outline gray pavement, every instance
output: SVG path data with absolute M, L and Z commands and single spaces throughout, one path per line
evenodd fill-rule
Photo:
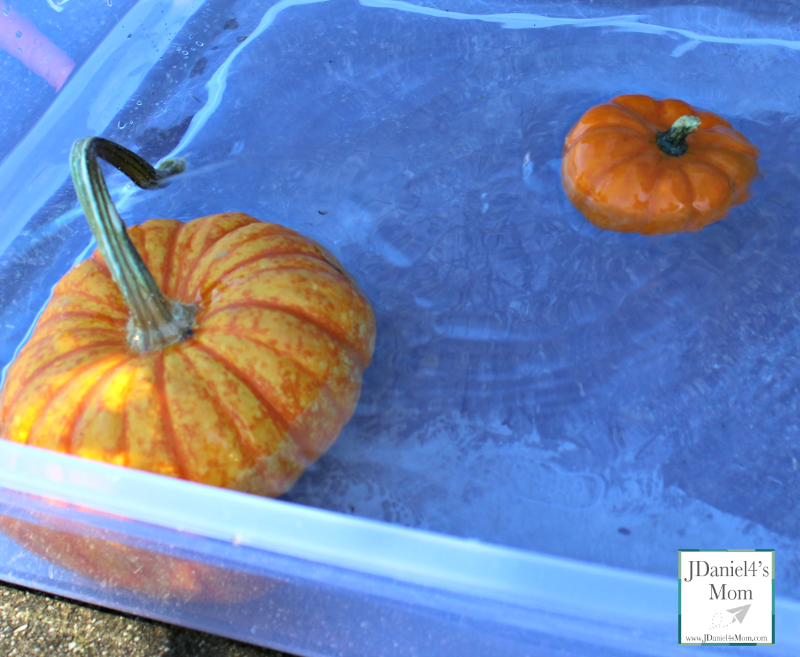
M 292 657 L 285 654 L 206 634 L 74 602 L 63 598 L 0 583 L 0 654 L 4 657 L 55 657 L 76 655 L 91 657 Z

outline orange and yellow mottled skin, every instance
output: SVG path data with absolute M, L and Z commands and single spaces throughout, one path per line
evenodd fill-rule
M 285 227 L 260 222 L 240 212 L 200 218 L 186 224 L 172 220 L 152 220 L 129 230 L 130 237 L 167 298 L 198 305 L 192 336 L 161 350 L 137 354 L 126 344 L 128 310 L 99 253 L 75 267 L 59 282 L 30 339 L 11 366 L 0 396 L 0 435 L 14 441 L 209 484 L 275 497 L 289 489 L 307 465 L 324 453 L 353 414 L 359 396 L 363 371 L 371 360 L 375 337 L 374 317 L 367 299 L 332 256 L 311 240 Z
M 671 99 L 657 101 L 645 95 L 624 95 L 590 109 L 572 128 L 565 140 L 562 162 L 562 182 L 569 200 L 594 224 L 602 229 L 651 235 L 685 231 L 695 231 L 723 218 L 732 207 L 749 199 L 749 184 L 757 174 L 758 149 L 721 117 L 710 112 L 695 109 L 683 101 Z M 697 116 L 702 122 L 687 138 L 688 150 L 681 156 L 671 156 L 661 151 L 655 142 L 657 133 L 667 131 L 678 118 L 685 115 Z

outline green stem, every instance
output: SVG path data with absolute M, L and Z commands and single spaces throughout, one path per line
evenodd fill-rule
M 128 325 L 128 342 L 133 351 L 142 352 L 162 348 L 190 336 L 196 310 L 195 306 L 169 300 L 160 289 L 129 237 L 114 204 L 104 179 L 98 158 L 104 160 L 118 169 L 144 190 L 162 186 L 165 179 L 185 170 L 184 160 L 167 160 L 156 169 L 139 156 L 119 145 L 103 138 L 90 137 L 76 141 L 72 148 L 70 163 L 74 187 L 102 255 L 114 280 L 123 296 L 130 313 Z
M 689 115 L 685 115 L 677 119 L 667 132 L 658 132 L 656 141 L 659 148 L 665 153 L 672 156 L 681 156 L 687 151 L 688 145 L 685 138 L 696 129 L 701 124 L 701 120 L 697 117 Z

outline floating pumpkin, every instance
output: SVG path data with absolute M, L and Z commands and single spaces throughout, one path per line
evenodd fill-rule
M 75 188 L 98 244 L 97 252 L 67 273 L 57 285 L 29 340 L 11 365 L 0 393 L 0 436 L 10 440 L 101 461 L 261 495 L 278 496 L 290 488 L 303 471 L 331 445 L 354 412 L 360 393 L 363 372 L 372 359 L 376 323 L 369 302 L 337 260 L 316 242 L 286 227 L 259 221 L 241 212 L 215 215 L 184 222 L 156 218 L 126 231 L 105 184 L 97 158 L 108 160 L 141 187 L 153 187 L 182 169 L 181 161 L 170 161 L 157 170 L 123 147 L 101 138 L 86 138 L 73 145 L 71 164 Z M 75 539 L 63 543 L 74 552 Z
M 593 224 L 603 229 L 652 235 L 684 231 L 696 231 L 724 217 L 732 206 L 740 204 L 749 198 L 748 186 L 756 175 L 759 150 L 723 118 L 713 113 L 695 109 L 683 101 L 672 99 L 658 101 L 644 95 L 623 95 L 588 110 L 572 128 L 565 139 L 562 163 L 562 183 L 568 198 Z

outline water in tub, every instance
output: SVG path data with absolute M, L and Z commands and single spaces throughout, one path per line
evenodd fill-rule
M 777 593 L 800 596 L 800 296 L 798 205 L 800 20 L 766 3 L 668 6 L 658 2 L 632 12 L 620 3 L 405 2 L 394 0 L 256 3 L 211 1 L 193 18 L 104 134 L 155 159 L 173 154 L 187 158 L 188 173 L 161 192 L 139 192 L 112 177 L 126 222 L 164 215 L 183 219 L 237 209 L 297 229 L 325 244 L 354 276 L 375 305 L 379 338 L 356 415 L 332 449 L 285 496 L 289 501 L 500 544 L 673 576 L 679 547 L 762 547 L 779 549 Z M 751 199 L 700 232 L 650 237 L 597 230 L 567 201 L 559 182 L 563 136 L 588 108 L 624 92 L 678 98 L 724 116 L 762 150 Z M 63 200 L 42 209 L 35 229 L 19 236 L 0 266 L 3 277 L 27 264 L 53 284 L 90 240 L 81 216 Z M 33 272 L 4 305 L 0 319 L 32 317 L 47 297 Z M 8 336 L 0 352 L 7 361 L 16 346 Z M 42 255 L 44 244 L 56 245 L 33 266 L 30 249 Z

